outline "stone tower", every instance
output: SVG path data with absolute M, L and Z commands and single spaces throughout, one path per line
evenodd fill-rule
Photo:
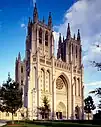
M 42 97 L 47 96 L 50 102 L 50 106 L 51 110 L 50 119 L 82 119 L 83 113 L 83 93 L 84 95 L 83 88 L 83 66 L 81 62 L 82 61 L 81 56 L 82 51 L 81 44 L 80 32 L 78 29 L 77 39 L 74 34 L 74 38 L 71 37 L 70 24 L 68 24 L 67 29 L 67 33 L 66 38 L 62 38 L 60 33 L 59 37 L 58 46 L 57 58 L 55 58 L 54 53 L 54 42 L 52 18 L 51 11 L 49 14 L 48 18 L 48 22 L 46 25 L 44 18 L 41 22 L 38 17 L 38 10 L 36 4 L 35 5 L 33 13 L 33 19 L 32 21 L 30 17 L 28 23 L 28 25 L 27 29 L 28 29 L 26 40 L 26 49 L 25 60 L 23 64 L 25 68 L 24 73 L 24 80 L 25 78 L 24 87 L 24 106 L 28 108 L 28 115 L 29 119 L 42 119 L 42 117 L 39 113 L 37 109 L 37 107 L 41 106 L 42 104 Z M 16 79 L 21 81 L 21 75 L 18 71 L 21 65 L 18 68 L 18 61 L 17 59 L 16 66 Z
M 24 103 L 24 88 L 26 76 L 26 63 L 24 59 L 22 62 L 20 53 L 19 51 L 18 58 L 16 58 L 15 67 L 15 81 L 19 83 L 21 88 L 23 89 L 23 95 L 22 99 Z

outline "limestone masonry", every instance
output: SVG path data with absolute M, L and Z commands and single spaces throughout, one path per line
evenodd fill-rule
M 52 18 L 51 13 L 49 13 L 48 22 L 48 24 L 45 24 L 44 19 L 43 17 L 43 21 L 39 21 L 37 8 L 35 3 L 35 5 L 33 15 L 33 20 L 29 19 L 28 26 L 28 30 L 26 40 L 26 49 L 25 58 L 22 62 L 21 59 L 20 52 L 16 60 L 15 75 L 16 81 L 18 81 L 23 89 L 24 93 L 23 97 L 24 105 L 28 110 L 28 115 L 29 119 L 42 119 L 40 115 L 37 110 L 37 106 L 38 107 L 42 105 L 42 99 L 45 95 L 48 97 L 51 109 L 50 118 L 51 119 L 83 119 L 83 113 L 84 115 L 83 108 L 84 91 L 83 80 L 83 75 L 82 54 L 82 49 L 81 44 L 80 31 L 78 30 L 77 36 L 71 37 L 71 35 L 70 26 L 68 22 L 66 37 L 61 38 L 61 33 L 59 36 L 57 55 L 57 58 L 55 58 L 54 51 L 56 50 L 54 46 L 54 42 Z

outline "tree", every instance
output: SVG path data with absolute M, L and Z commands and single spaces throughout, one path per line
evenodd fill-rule
M 1 99 L 0 104 L 0 111 L 4 112 L 8 112 L 12 113 L 12 125 L 14 123 L 13 116 L 16 111 L 20 108 L 22 107 L 23 102 L 22 101 L 22 97 L 23 93 L 21 88 L 19 87 L 19 83 L 18 83 L 14 81 L 10 78 L 10 74 L 8 77 L 8 81 L 7 79 L 6 83 L 3 83 L 1 88 L 0 89 L 0 101 Z
M 93 119 L 95 120 L 99 119 L 100 121 L 101 117 L 101 111 L 99 110 L 96 112 L 97 113 L 93 115 Z
M 90 61 L 92 65 L 98 69 L 98 71 L 101 71 L 101 62 L 99 62 L 92 60 L 94 61 Z M 98 98 L 101 98 L 101 87 L 97 88 L 93 91 L 89 92 L 92 93 L 98 96 Z M 101 45 L 100 44 L 96 44 L 94 45 L 98 48 L 101 48 Z M 98 106 L 101 110 L 101 100 L 99 101 L 100 103 L 99 102 Z
M 92 65 L 98 69 L 98 71 L 101 71 L 101 63 L 98 63 L 94 61 L 91 61 Z
M 93 109 L 94 110 L 96 108 L 94 104 L 94 102 L 91 96 L 88 96 L 84 101 L 85 104 L 84 107 L 85 112 L 88 114 L 88 121 L 89 119 L 89 115 Z
M 99 70 L 97 71 L 101 71 L 101 62 L 97 62 L 93 60 L 89 62 L 91 63 L 91 64 Z M 101 48 L 101 45 L 99 44 L 95 44 L 96 49 L 97 48 Z
M 43 102 L 43 106 L 39 107 L 38 108 L 39 112 L 42 117 L 42 119 L 49 119 L 49 114 L 51 110 L 50 109 L 49 101 L 47 97 L 45 96 L 44 95 Z
M 94 90 L 89 92 L 89 93 L 94 94 L 96 95 L 94 96 L 98 96 L 96 97 L 101 98 L 101 88 L 97 88 Z M 101 109 L 101 100 L 99 100 L 98 108 Z
M 89 93 L 94 94 L 100 98 L 101 98 L 101 88 L 97 88 L 94 90 L 89 92 Z

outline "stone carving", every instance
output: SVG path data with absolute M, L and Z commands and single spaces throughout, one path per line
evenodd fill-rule
M 63 80 L 59 77 L 56 82 L 56 88 L 60 90 L 63 88 L 64 84 Z

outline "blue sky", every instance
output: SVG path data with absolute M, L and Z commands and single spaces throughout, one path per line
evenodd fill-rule
M 75 0 L 50 0 L 52 1 L 46 0 L 37 0 L 37 6 L 39 14 L 39 19 L 41 20 L 44 15 L 46 23 L 47 21 L 49 11 L 50 12 L 52 12 L 53 23 L 55 30 L 54 34 L 55 38 L 56 43 L 57 42 L 58 34 L 60 31 L 64 36 L 66 33 L 66 29 L 68 21 L 71 25 L 71 30 L 72 34 L 77 33 L 77 29 L 79 28 L 81 32 L 82 41 L 83 55 L 83 63 L 85 68 L 84 73 L 85 94 L 86 96 L 88 92 L 88 91 L 97 87 L 100 86 L 100 80 L 101 80 L 100 76 L 101 74 L 94 68 L 89 64 L 89 60 L 95 60 L 99 62 L 100 60 L 101 52 L 100 48 L 96 48 L 95 44 L 101 44 L 100 42 L 101 42 L 100 36 L 101 30 L 100 25 L 101 27 L 101 17 L 100 19 L 101 13 L 101 9 L 99 5 L 101 5 L 101 1 L 97 0 L 93 1 L 94 0 L 79 0 L 81 1 Z M 33 4 L 34 0 L 2 0 L 4 1 L 0 1 L 0 84 L 5 80 L 7 79 L 7 75 L 9 71 L 11 73 L 11 77 L 14 78 L 15 72 L 14 73 L 15 61 L 16 57 L 18 54 L 18 52 L 21 52 L 22 58 L 24 57 L 25 49 L 25 43 L 26 31 L 24 27 L 23 26 L 27 27 L 28 17 L 31 16 L 32 18 L 33 10 Z
M 22 57 L 24 57 L 25 49 L 25 40 L 26 30 L 21 27 L 21 24 L 25 24 L 27 27 L 28 17 L 31 16 L 32 18 L 33 10 L 33 0 L 2 0 L 4 1 L 0 1 L 0 62 L 0 83 L 2 83 L 7 77 L 7 73 L 10 72 L 12 77 L 14 78 L 14 70 L 15 60 L 17 55 L 20 50 Z M 56 4 L 54 4 L 54 1 L 49 1 L 45 0 L 43 3 L 43 0 L 38 0 L 37 3 L 38 10 L 39 14 L 39 18 L 42 19 L 44 15 L 46 22 L 47 22 L 48 15 L 51 10 L 53 17 L 53 23 L 54 25 L 58 25 L 62 22 L 62 18 L 66 10 L 72 5 L 75 0 L 71 0 L 67 2 L 64 0 L 56 0 Z M 62 4 L 65 3 L 67 4 Z

